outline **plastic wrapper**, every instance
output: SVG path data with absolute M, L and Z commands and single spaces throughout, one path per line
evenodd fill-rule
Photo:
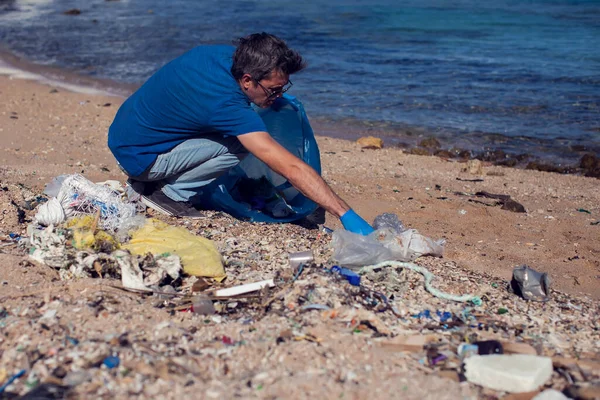
M 404 232 L 406 229 L 403 223 L 399 219 L 397 215 L 390 213 L 384 213 L 379 215 L 374 219 L 373 226 L 375 230 L 386 228 L 390 228 L 393 232 L 398 233 Z
M 365 236 L 344 230 L 337 230 L 333 232 L 332 245 L 334 249 L 333 259 L 341 265 L 353 268 L 358 268 L 386 261 L 412 261 L 421 256 L 426 255 L 441 257 L 444 251 L 445 239 L 435 241 L 420 234 L 415 229 L 408 229 L 398 234 L 394 228 L 386 227 L 377 230 L 369 235 Z
M 525 265 L 514 267 L 513 276 L 510 284 L 510 288 L 512 292 L 522 297 L 526 300 L 540 301 L 544 302 L 549 300 L 550 296 L 550 280 L 547 273 L 541 273 Z

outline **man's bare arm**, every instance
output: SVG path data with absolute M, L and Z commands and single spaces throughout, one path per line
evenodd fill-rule
M 283 176 L 297 189 L 304 195 L 318 204 L 326 210 L 337 217 L 344 215 L 350 208 L 346 202 L 339 197 L 319 175 L 313 168 L 292 154 L 277 142 L 266 132 L 253 132 L 238 136 L 238 138 L 244 147 L 251 153 L 266 164 L 273 170 Z

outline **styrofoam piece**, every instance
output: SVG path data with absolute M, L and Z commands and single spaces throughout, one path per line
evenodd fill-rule
M 544 391 L 535 396 L 532 400 L 568 400 L 569 398 L 562 393 L 556 390 L 552 389 L 548 389 Z
M 274 283 L 273 279 L 266 280 L 247 284 L 218 290 L 214 292 L 214 297 L 229 297 L 249 293 L 260 290 L 266 286 L 273 287 Z
M 553 371 L 552 358 L 521 354 L 504 355 L 484 355 L 486 356 L 475 355 L 470 357 L 465 360 L 465 375 L 468 381 L 491 389 L 515 393 L 534 391 L 545 383 L 551 376 Z

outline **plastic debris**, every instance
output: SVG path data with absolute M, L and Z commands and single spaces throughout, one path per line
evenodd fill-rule
M 334 249 L 333 260 L 337 261 L 339 265 L 352 268 L 360 267 L 390 260 L 401 261 L 412 261 L 421 256 L 426 255 L 441 257 L 444 251 L 445 239 L 435 241 L 419 234 L 416 229 L 406 229 L 402 223 L 395 214 L 386 213 L 376 216 L 373 224 L 376 230 L 367 236 L 354 233 L 341 229 L 334 231 L 331 245 Z
M 552 360 L 548 357 L 543 357 L 528 355 L 475 355 L 465 359 L 465 375 L 468 381 L 488 388 L 512 393 L 529 392 L 537 389 L 548 381 L 551 376 L 553 371 Z
M 463 360 L 472 356 L 480 354 L 479 353 L 479 349 L 477 345 L 476 344 L 462 343 L 458 346 L 457 351 L 458 355 L 461 360 Z
M 375 217 L 373 222 L 373 226 L 375 230 L 382 229 L 390 229 L 394 232 L 399 233 L 404 232 L 406 229 L 403 223 L 401 222 L 396 214 L 388 213 L 384 213 Z
M 435 241 L 419 234 L 417 230 L 410 229 L 397 233 L 388 228 L 381 228 L 367 236 L 340 229 L 333 232 L 332 245 L 334 249 L 333 259 L 341 265 L 348 267 L 360 267 L 386 261 L 412 261 L 423 255 L 439 257 L 443 255 L 445 240 Z
M 198 295 L 193 297 L 192 302 L 192 312 L 203 315 L 210 315 L 215 314 L 216 310 L 212 301 L 208 296 L 204 295 Z
M 301 252 L 289 253 L 289 260 L 291 268 L 295 271 L 303 264 L 307 264 L 314 261 L 314 256 L 312 251 L 303 251 Z
M 359 274 L 364 274 L 370 271 L 386 267 L 397 267 L 406 268 L 420 273 L 424 276 L 426 289 L 433 295 L 442 299 L 463 302 L 467 302 L 469 301 L 476 305 L 480 305 L 483 301 L 478 296 L 472 295 L 454 295 L 442 292 L 434 288 L 431 283 L 435 276 L 425 268 L 411 263 L 406 263 L 394 261 L 388 261 L 377 264 L 364 267 L 359 270 Z
M 143 255 L 149 252 L 155 255 L 169 253 L 179 255 L 184 270 L 188 275 L 211 277 L 219 281 L 223 280 L 226 276 L 223 265 L 221 256 L 214 243 L 208 239 L 194 235 L 184 228 L 171 226 L 158 220 L 149 219 L 143 227 L 131 233 L 131 240 L 121 248 L 128 250 L 133 254 Z
M 76 174 L 72 175 L 63 175 L 56 178 L 47 186 L 45 193 L 54 197 L 47 202 L 40 205 L 34 218 L 37 223 L 47 226 L 60 224 L 70 217 L 83 214 L 100 215 L 98 226 L 111 232 L 115 232 L 129 219 L 136 215 L 136 205 L 122 200 L 120 193 L 107 186 L 94 184 L 81 175 Z
M 19 398 L 19 400 L 44 400 L 59 399 L 63 399 L 67 398 L 67 394 L 69 390 L 69 387 L 61 385 L 54 383 L 43 383 L 38 385 L 26 394 Z
M 98 219 L 90 215 L 81 215 L 83 216 L 74 217 L 68 220 L 64 225 L 71 230 L 72 238 L 72 245 L 77 249 L 91 249 L 107 253 L 111 252 L 119 248 L 119 244 L 113 236 L 102 230 L 97 229 Z
M 155 256 L 134 256 L 123 250 L 116 250 L 109 254 L 100 252 L 81 251 L 74 248 L 68 248 L 66 244 L 67 239 L 66 231 L 55 228 L 51 226 L 41 230 L 31 225 L 28 227 L 29 241 L 32 246 L 29 255 L 31 259 L 57 269 L 61 279 L 65 280 L 92 277 L 111 277 L 121 279 L 124 287 L 141 290 L 150 290 L 149 286 L 159 286 L 167 279 L 173 281 L 178 280 L 182 269 L 178 255 L 165 253 Z
M 525 265 L 514 267 L 512 279 L 510 283 L 510 290 L 514 293 L 522 297 L 526 300 L 540 301 L 544 302 L 550 300 L 550 280 L 547 273 L 541 273 Z
M 118 367 L 120 363 L 120 361 L 119 357 L 115 356 L 108 356 L 103 360 L 102 364 L 108 368 L 108 369 L 112 369 Z
M 265 287 L 271 287 L 275 286 L 273 279 L 261 281 L 223 289 L 216 290 L 213 295 L 214 298 L 225 297 L 230 297 L 253 292 L 260 290 Z
M 6 389 L 9 386 L 16 380 L 25 375 L 26 371 L 27 370 L 23 369 L 9 378 L 5 383 L 0 386 L 0 394 L 2 394 Z
M 474 342 L 473 345 L 477 346 L 477 353 L 480 355 L 503 354 L 504 350 L 502 345 L 499 341 L 493 340 L 486 341 L 482 341 Z
M 356 286 L 360 286 L 360 282 L 361 276 L 349 269 L 337 266 L 333 266 L 330 272 L 338 274 L 348 281 L 351 285 Z

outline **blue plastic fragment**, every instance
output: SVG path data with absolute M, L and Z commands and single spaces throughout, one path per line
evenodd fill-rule
M 10 233 L 8 234 L 11 239 L 19 239 L 20 237 L 20 235 L 15 233 Z
M 66 340 L 70 342 L 71 344 L 75 345 L 75 346 L 79 344 L 79 340 L 75 338 L 71 337 L 67 335 L 66 338 Z
M 360 286 L 360 282 L 361 278 L 360 275 L 349 269 L 335 265 L 331 268 L 331 272 L 340 274 L 343 277 L 352 285 L 355 286 Z
M 427 309 L 418 313 L 419 314 L 412 315 L 413 318 L 424 318 L 431 319 L 431 311 Z
M 108 356 L 103 360 L 103 364 L 109 369 L 112 369 L 118 367 L 120 363 L 120 361 L 119 357 L 115 356 Z
M 26 370 L 24 369 L 20 371 L 7 380 L 1 387 L 0 385 L 0 394 L 2 394 L 8 386 L 9 386 L 17 379 L 23 376 L 26 372 Z
M 330 228 L 326 226 L 323 226 L 322 231 L 323 229 L 323 232 L 327 234 L 331 234 L 333 233 L 333 229 Z
M 452 319 L 452 313 L 446 311 L 442 312 L 438 310 L 437 309 L 436 314 L 440 319 L 440 322 L 445 322 Z

